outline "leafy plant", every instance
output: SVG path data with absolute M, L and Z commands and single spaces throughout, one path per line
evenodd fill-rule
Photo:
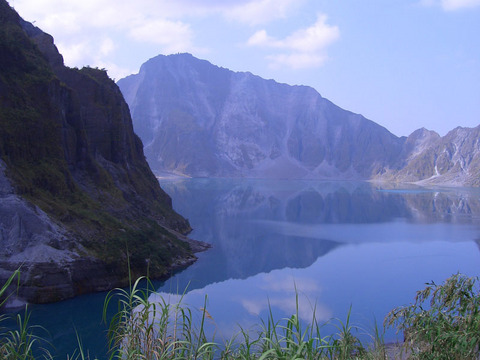
M 9 331 L 2 336 L 2 340 L 0 348 L 0 357 L 5 360 L 35 360 L 34 351 L 34 347 L 39 343 L 44 341 L 43 339 L 33 334 L 33 329 L 38 326 L 33 327 L 29 325 L 30 314 L 26 308 L 24 316 L 18 314 L 16 318 L 18 329 Z M 51 357 L 47 349 L 43 349 L 44 357 L 46 359 L 52 358 Z
M 323 357 L 327 354 L 331 347 L 327 338 L 322 338 L 320 332 L 321 327 L 317 321 L 315 306 L 312 310 L 312 320 L 310 324 L 304 326 L 300 320 L 299 311 L 298 292 L 296 295 L 296 312 L 288 318 L 285 318 L 280 321 L 275 321 L 271 309 L 266 323 L 263 321 L 262 331 L 259 335 L 257 357 L 263 359 L 319 359 Z
M 358 331 L 357 327 L 351 325 L 350 320 L 351 312 L 351 308 L 350 306 L 345 323 L 338 319 L 339 325 L 335 325 L 339 331 L 339 335 L 338 339 L 334 339 L 332 344 L 332 348 L 333 358 L 338 359 L 345 360 L 355 358 L 363 358 L 366 353 L 366 350 L 358 338 L 354 335 L 354 331 Z
M 0 334 L 0 358 L 3 360 L 35 360 L 33 349 L 37 342 L 42 342 L 42 339 L 33 334 L 34 327 L 29 326 L 30 313 L 26 307 L 25 312 L 23 316 L 19 314 L 16 317 L 17 329 Z M 7 294 L 8 289 L 15 279 L 20 280 L 20 271 L 16 270 L 7 280 L 0 290 L 0 299 L 4 299 L 0 303 L 0 307 L 4 305 L 8 298 L 12 294 Z M 48 350 L 44 349 L 43 351 L 45 359 L 51 358 Z M 0 318 L 0 322 L 6 318 L 3 314 Z
M 20 271 L 16 270 L 7 280 L 0 289 L 0 308 L 4 305 L 7 300 L 9 296 L 7 292 L 8 289 L 15 279 L 16 277 L 17 279 L 17 284 L 20 280 Z
M 126 359 L 212 359 L 217 345 L 207 340 L 204 329 L 206 319 L 209 315 L 205 308 L 201 309 L 201 317 L 200 326 L 196 328 L 192 311 L 187 307 L 181 304 L 181 300 L 175 304 L 171 304 L 162 298 L 159 303 L 150 301 L 149 296 L 153 293 L 148 289 L 140 289 L 140 282 L 145 278 L 138 278 L 129 289 L 116 289 L 107 296 L 104 307 L 103 318 L 107 322 L 107 310 L 109 305 L 116 296 L 118 300 L 118 311 L 110 322 L 108 333 L 111 358 Z
M 390 326 L 395 325 L 399 331 L 403 331 L 405 340 L 404 345 L 406 351 L 413 359 L 477 359 L 480 354 L 480 315 L 479 311 L 480 297 L 478 278 L 469 278 L 464 275 L 456 274 L 449 278 L 442 284 L 438 285 L 433 282 L 427 284 L 426 288 L 417 292 L 414 303 L 408 306 L 395 308 L 387 316 L 384 322 Z
M 321 337 L 320 332 L 322 325 L 318 323 L 313 306 L 311 323 L 307 324 L 300 321 L 298 295 L 296 297 L 296 310 L 294 314 L 279 321 L 275 320 L 271 308 L 266 320 L 252 330 L 240 329 L 238 334 L 220 344 L 208 338 L 206 328 L 207 321 L 214 321 L 206 309 L 207 297 L 202 308 L 196 311 L 182 303 L 183 295 L 178 295 L 178 302 L 172 303 L 162 297 L 153 298 L 152 284 L 146 278 L 139 278 L 126 289 L 116 289 L 107 295 L 104 306 L 104 321 L 108 320 L 108 310 L 114 303 L 119 307 L 110 322 L 109 337 L 110 359 L 143 359 L 147 360 L 174 359 L 266 360 L 315 359 L 425 359 L 478 359 L 480 354 L 480 292 L 478 279 L 456 274 L 440 285 L 428 282 L 426 288 L 417 292 L 414 304 L 393 309 L 385 319 L 385 325 L 394 326 L 404 333 L 403 354 L 398 352 L 396 347 L 385 345 L 382 332 L 376 323 L 371 343 L 365 346 L 356 334 L 359 328 L 351 324 L 351 308 L 345 321 L 336 320 L 337 333 L 330 336 Z M 0 334 L 0 359 L 34 359 L 32 350 L 34 346 L 40 347 L 44 340 L 34 335 L 29 325 L 29 312 L 17 316 L 18 329 Z M 66 360 L 87 360 L 90 356 L 83 349 L 81 341 L 77 336 L 79 349 Z M 0 290 L 0 296 L 4 295 L 8 287 L 20 273 L 16 272 Z M 45 350 L 42 358 L 52 360 L 51 355 Z

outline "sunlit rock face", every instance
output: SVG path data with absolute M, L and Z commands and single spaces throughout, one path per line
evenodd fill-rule
M 158 56 L 146 62 L 138 74 L 121 79 L 118 84 L 131 110 L 135 131 L 142 139 L 147 160 L 154 171 L 160 172 L 164 171 L 196 177 L 207 176 L 238 177 L 366 179 L 381 172 L 385 167 L 399 162 L 405 138 L 398 138 L 380 126 L 362 116 L 342 109 L 321 96 L 312 88 L 305 86 L 291 86 L 263 79 L 250 73 L 236 72 L 221 68 L 187 54 L 179 54 L 167 56 Z
M 473 128 L 465 128 L 457 127 L 443 137 L 430 130 L 420 129 L 411 134 L 407 139 L 403 157 L 403 164 L 399 167 L 387 170 L 379 179 L 400 182 L 414 182 L 426 185 L 473 186 L 480 186 L 480 126 Z
M 342 109 L 323 97 L 312 88 L 305 86 L 291 86 L 264 79 L 247 72 L 235 72 L 215 66 L 186 53 L 167 56 L 157 56 L 143 64 L 138 74 L 121 79 L 118 84 L 131 110 L 135 132 L 143 139 L 146 157 L 155 173 L 167 172 L 196 177 L 308 178 L 325 179 L 372 179 L 384 181 L 456 185 L 479 185 L 479 129 L 456 128 L 444 137 L 423 128 L 415 131 L 408 137 L 397 137 L 382 127 L 360 115 Z

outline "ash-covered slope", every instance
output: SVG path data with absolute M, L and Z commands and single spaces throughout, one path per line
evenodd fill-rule
M 21 19 L 5 0 L 0 0 L 0 277 L 0 283 L 16 268 L 22 266 L 22 278 L 19 296 L 28 301 L 41 302 L 60 300 L 83 292 L 107 289 L 126 284 L 128 277 L 127 256 L 134 276 L 149 272 L 152 277 L 166 276 L 173 267 L 195 261 L 191 247 L 180 234 L 191 230 L 188 222 L 172 210 L 170 198 L 161 188 L 145 160 L 140 139 L 134 134 L 129 110 L 118 87 L 102 70 L 86 68 L 80 70 L 67 68 L 53 43 L 52 37 Z
M 215 66 L 206 61 L 197 59 L 189 54 L 158 56 L 143 64 L 139 73 L 119 80 L 118 84 L 130 108 L 135 129 L 145 144 L 145 153 L 152 169 L 158 172 L 168 172 L 197 177 L 242 177 L 364 179 L 429 184 L 480 186 L 479 129 L 456 128 L 442 138 L 435 132 L 422 129 L 413 132 L 408 138 L 395 136 L 382 127 L 360 115 L 343 110 L 318 94 L 314 89 L 304 86 L 291 86 L 260 78 L 249 73 L 235 72 Z
M 167 56 L 158 56 L 143 64 L 139 73 L 119 80 L 118 84 L 130 108 L 135 130 L 143 141 L 145 154 L 153 171 L 164 171 L 193 176 L 304 178 L 368 179 L 380 173 L 389 165 L 399 163 L 405 139 L 396 137 L 385 129 L 360 115 L 343 110 L 318 94 L 313 88 L 302 86 L 291 86 L 260 78 L 249 73 L 234 72 L 215 66 L 186 53 Z
M 405 159 L 401 167 L 388 170 L 377 179 L 401 182 L 413 182 L 427 185 L 470 186 L 480 186 L 480 126 L 473 128 L 456 127 L 443 137 L 432 131 L 420 129 L 411 134 L 407 139 L 403 157 Z

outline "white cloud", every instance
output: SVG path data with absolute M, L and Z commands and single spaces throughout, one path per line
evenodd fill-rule
M 175 1 L 163 0 L 139 0 L 135 2 L 128 0 L 89 0 L 75 1 L 53 0 L 15 0 L 12 4 L 27 21 L 35 21 L 35 25 L 54 36 L 56 44 L 63 55 L 67 65 L 80 67 L 84 65 L 98 66 L 102 63 L 114 64 L 120 53 L 124 58 L 131 47 L 145 52 L 146 56 L 162 53 L 190 52 L 196 55 L 208 53 L 208 49 L 198 47 L 195 43 L 196 39 L 195 28 L 189 23 L 200 18 L 210 16 L 212 20 L 219 16 L 250 25 L 256 25 L 277 19 L 288 18 L 295 8 L 301 6 L 305 0 L 179 0 Z M 266 30 L 257 33 L 249 39 L 249 45 L 276 50 L 268 56 L 271 66 L 301 68 L 319 66 L 327 59 L 326 48 L 339 37 L 338 28 L 327 24 L 325 16 L 321 15 L 311 27 L 299 30 L 282 39 L 277 39 L 268 35 Z
M 91 43 L 87 41 L 77 41 L 72 43 L 66 42 L 57 42 L 57 46 L 59 49 L 63 57 L 66 64 L 72 66 L 80 66 L 88 64 L 87 60 L 88 60 L 90 54 L 94 52 L 93 48 Z
M 480 0 L 420 0 L 419 4 L 422 6 L 429 7 L 439 6 L 445 11 L 455 11 L 464 9 L 468 9 L 478 7 L 480 7 Z
M 276 40 L 269 36 L 265 30 L 259 30 L 247 40 L 247 45 L 254 46 L 273 46 L 273 44 L 277 42 Z
M 317 21 L 311 26 L 307 28 L 298 30 L 283 39 L 277 39 L 267 34 L 266 30 L 259 30 L 248 39 L 247 45 L 281 50 L 280 53 L 271 54 L 267 56 L 272 67 L 279 67 L 286 66 L 297 69 L 302 68 L 316 67 L 321 65 L 327 60 L 326 50 L 328 46 L 337 41 L 340 36 L 340 32 L 337 26 L 332 26 L 327 24 L 327 16 L 320 13 L 317 17 Z
M 57 44 L 67 65 L 81 67 L 88 65 L 106 69 L 112 78 L 119 79 L 135 72 L 135 69 L 129 69 L 119 66 L 113 62 L 102 60 L 110 53 L 115 50 L 116 46 L 112 39 L 108 38 L 104 38 L 103 40 L 96 42 L 85 41 L 81 42 L 65 43 L 62 42 Z
M 301 69 L 318 67 L 324 64 L 327 59 L 326 55 L 317 54 L 309 53 L 294 53 L 290 54 L 284 54 L 270 55 L 266 57 L 270 62 L 270 67 L 274 69 L 278 69 L 282 68 L 287 67 L 294 69 Z
M 193 48 L 192 44 L 193 34 L 188 24 L 185 24 L 179 21 L 171 21 L 163 19 L 156 19 L 134 26 L 129 32 L 129 36 L 136 41 L 153 43 L 163 46 L 165 52 L 174 52 L 185 51 Z
M 106 69 L 109 76 L 115 81 L 125 77 L 138 71 L 138 69 L 128 68 L 122 67 L 112 62 L 105 62 L 101 60 L 100 59 L 96 65 L 97 67 Z
M 418 4 L 421 6 L 426 7 L 430 7 L 435 6 L 435 0 L 420 0 Z
M 100 45 L 100 53 L 102 56 L 106 56 L 110 54 L 114 51 L 116 47 L 112 39 L 108 37 L 107 37 L 103 39 L 101 44 Z
M 270 22 L 271 20 L 286 18 L 289 13 L 294 6 L 298 6 L 300 2 L 299 0 L 254 0 L 225 9 L 224 10 L 224 14 L 230 19 L 252 25 L 256 25 Z
M 284 46 L 290 48 L 303 52 L 316 52 L 324 49 L 339 38 L 339 29 L 335 26 L 331 26 L 326 23 L 327 19 L 327 15 L 319 15 L 315 24 L 309 28 L 298 30 L 284 40 Z
M 292 276 L 285 276 L 278 272 L 273 272 L 268 274 L 259 275 L 260 283 L 258 287 L 268 293 L 268 298 L 258 296 L 246 298 L 241 297 L 237 300 L 251 314 L 257 315 L 273 306 L 288 314 L 295 314 L 297 311 L 297 299 L 298 301 L 298 315 L 305 321 L 311 321 L 315 312 L 315 318 L 319 321 L 328 321 L 332 316 L 332 311 L 325 306 L 317 302 L 317 298 L 321 291 L 317 281 L 314 279 L 306 277 L 302 278 L 296 278 Z
M 264 283 L 259 287 L 270 292 L 271 291 L 283 293 L 293 293 L 293 294 L 301 292 L 304 293 L 316 293 L 320 292 L 320 288 L 317 282 L 313 279 L 305 277 L 303 278 L 294 277 L 291 275 L 278 277 L 280 276 L 276 274 L 268 273 L 270 274 L 263 274 L 261 278 Z
M 195 35 L 189 24 L 179 20 L 175 16 L 198 13 L 207 5 L 185 6 L 186 0 L 173 1 L 161 0 L 139 0 L 135 2 L 127 0 L 90 0 L 74 1 L 52 0 L 15 0 L 12 4 L 24 19 L 33 22 L 44 31 L 52 35 L 68 66 L 76 66 L 80 67 L 85 65 L 98 66 L 105 63 L 120 70 L 118 66 L 113 66 L 115 57 L 120 51 L 125 55 L 129 46 L 140 44 L 145 48 L 150 44 L 155 45 L 155 52 L 165 54 L 179 52 L 206 53 L 205 49 L 195 47 L 194 42 Z
M 441 3 L 443 9 L 447 11 L 451 11 L 456 10 L 467 8 L 472 8 L 480 6 L 480 0 L 442 0 Z
M 70 11 L 61 12 L 48 14 L 41 20 L 42 30 L 47 31 L 53 30 L 61 28 L 64 33 L 69 34 L 75 33 L 81 30 L 81 22 L 78 16 L 75 12 Z
M 66 31 L 69 35 L 74 33 L 81 34 L 87 33 L 92 30 L 106 30 L 111 31 L 116 30 L 131 36 L 136 40 L 161 44 L 168 43 L 165 38 L 172 37 L 172 41 L 179 40 L 183 43 L 192 36 L 189 26 L 179 21 L 173 21 L 168 18 L 169 7 L 164 8 L 162 2 L 155 3 L 151 0 L 140 0 L 134 3 L 129 1 L 93 0 L 83 0 L 79 2 L 63 2 L 56 0 L 18 0 L 17 7 L 21 6 L 21 14 L 29 21 L 37 20 L 38 25 L 45 31 L 63 35 Z M 167 34 L 160 34 L 163 30 Z
M 305 0 L 174 0 L 138 0 L 134 2 L 129 0 L 89 0 L 75 1 L 53 0 L 10 0 L 10 2 L 27 20 L 32 21 L 36 20 L 44 23 L 44 30 L 50 30 L 45 27 L 45 18 L 50 17 L 49 23 L 52 27 L 65 25 L 107 27 L 114 26 L 122 28 L 128 27 L 132 22 L 137 24 L 149 18 L 174 19 L 214 15 L 220 14 L 232 20 L 250 24 L 258 24 L 265 23 L 278 18 L 286 18 L 292 9 L 301 5 Z M 61 21 L 56 24 L 55 20 Z

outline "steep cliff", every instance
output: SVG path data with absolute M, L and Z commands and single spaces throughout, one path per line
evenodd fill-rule
M 172 268 L 195 261 L 191 246 L 180 233 L 190 232 L 189 222 L 173 211 L 170 198 L 161 188 L 145 160 L 142 142 L 134 133 L 128 107 L 115 83 L 109 79 L 105 71 L 91 68 L 73 69 L 65 67 L 51 36 L 21 19 L 5 0 L 0 0 L 0 194 L 2 200 L 0 211 L 0 282 L 14 269 L 22 265 L 22 281 L 19 296 L 29 301 L 43 302 L 58 300 L 88 291 L 102 290 L 125 284 L 128 278 L 127 257 L 134 275 L 150 273 L 152 277 L 166 276 Z
M 135 130 L 143 140 L 147 159 L 154 171 L 166 171 L 192 176 L 259 177 L 294 178 L 335 178 L 366 179 L 382 171 L 387 164 L 397 164 L 405 139 L 398 138 L 385 129 L 360 115 L 343 110 L 318 94 L 313 88 L 302 86 L 291 86 L 260 78 L 249 73 L 234 72 L 218 67 L 187 54 L 178 54 L 167 56 L 157 56 L 143 64 L 139 73 L 120 80 L 118 84 L 131 110 Z

